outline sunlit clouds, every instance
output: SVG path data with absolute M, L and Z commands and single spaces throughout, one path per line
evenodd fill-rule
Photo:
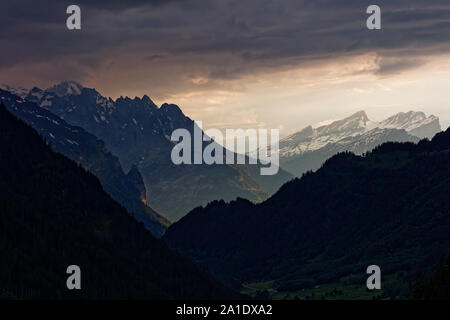
M 450 126 L 449 100 L 450 64 L 450 4 L 446 1 L 407 0 L 378 1 L 382 11 L 383 30 L 370 31 L 365 28 L 366 10 L 371 1 L 352 0 L 342 1 L 255 0 L 117 1 L 78 1 L 82 11 L 83 29 L 77 33 L 69 33 L 65 28 L 65 2 L 21 0 L 6 4 L 0 15 L 0 82 L 27 87 L 37 86 L 46 87 L 63 80 L 75 80 L 87 87 L 93 87 L 103 94 L 112 97 L 149 95 L 158 105 L 167 102 L 178 104 L 192 119 L 203 121 L 204 127 L 229 128 L 277 128 L 283 137 L 310 124 L 332 119 L 339 119 L 359 110 L 365 110 L 370 118 L 377 120 L 401 111 L 418 110 L 439 116 L 443 128 Z

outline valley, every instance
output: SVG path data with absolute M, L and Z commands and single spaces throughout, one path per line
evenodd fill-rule
M 326 283 L 310 288 L 305 288 L 300 290 L 288 291 L 277 291 L 276 281 L 272 281 L 257 283 L 243 284 L 240 293 L 254 297 L 264 297 L 274 300 L 386 300 L 405 299 L 408 294 L 408 288 L 405 284 L 405 280 L 401 278 L 401 274 L 397 275 L 388 275 L 383 278 L 383 287 L 381 290 L 373 291 L 368 290 L 364 285 L 364 275 L 355 275 L 344 278 L 338 282 Z
M 421 139 L 426 138 L 430 139 L 441 130 L 439 118 L 433 115 L 427 117 L 424 113 L 411 111 L 398 113 L 380 122 L 371 121 L 363 110 L 341 120 L 337 120 L 325 125 L 320 125 L 316 127 L 309 126 L 300 131 L 281 140 L 279 144 L 280 163 L 283 168 L 297 177 L 310 170 L 317 170 L 328 159 L 340 152 L 348 151 L 360 155 L 372 150 L 377 146 L 385 142 L 417 142 Z
M 256 205 L 242 198 L 232 202 L 216 201 L 203 208 L 197 208 L 169 228 L 163 238 L 171 247 L 203 266 L 220 279 L 237 287 L 243 283 L 262 282 L 277 279 L 275 290 L 283 292 L 293 292 L 335 282 L 344 277 L 359 273 L 370 265 L 376 264 L 388 275 L 404 271 L 408 274 L 402 276 L 403 284 L 413 280 L 416 272 L 420 269 L 431 271 L 441 255 L 447 256 L 450 245 L 448 236 L 450 229 L 449 187 L 450 175 L 448 168 L 450 144 L 450 129 L 436 135 L 431 141 L 422 140 L 418 143 L 385 143 L 363 156 L 357 156 L 348 152 L 338 154 L 329 159 L 317 172 L 310 172 L 286 184 L 273 196 L 262 203 Z
M 211 273 L 216 278 L 244 294 L 266 299 L 392 299 L 408 297 L 407 283 L 414 280 L 414 272 L 421 268 L 430 271 L 438 256 L 446 253 L 450 245 L 445 235 L 449 232 L 448 209 L 448 169 L 444 164 L 448 162 L 448 131 L 440 133 L 439 118 L 418 112 L 399 113 L 380 123 L 371 122 L 364 111 L 317 128 L 310 127 L 280 141 L 281 170 L 275 176 L 260 176 L 260 166 L 251 164 L 209 165 L 174 165 L 169 159 L 174 143 L 170 141 L 169 131 L 179 126 L 187 132 L 195 132 L 195 125 L 177 106 L 165 104 L 159 108 L 147 97 L 131 99 L 127 97 L 113 100 L 102 97 L 98 92 L 73 82 L 64 82 L 45 90 L 35 88 L 18 96 L 10 91 L 0 90 L 1 100 L 11 112 L 37 130 L 53 150 L 67 156 L 99 179 L 105 191 L 156 237 L 161 237 L 167 245 Z M 383 290 L 375 293 L 363 288 L 364 276 L 358 273 L 373 262 L 381 265 L 386 274 Z M 101 222 L 99 228 L 109 234 L 109 223 Z M 86 129 L 102 136 L 105 140 L 98 138 Z M 300 177 L 294 179 L 287 171 Z M 424 135 L 433 140 L 420 139 Z M 163 209 L 161 215 L 155 208 Z M 173 218 L 172 224 L 165 216 Z

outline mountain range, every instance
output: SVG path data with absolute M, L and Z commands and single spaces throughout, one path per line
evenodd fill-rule
M 34 128 L 51 146 L 53 150 L 62 154 L 75 161 L 94 174 L 99 178 L 105 191 L 114 199 L 124 206 L 138 221 L 143 222 L 147 229 L 156 236 L 160 237 L 171 223 L 147 205 L 146 200 L 146 189 L 141 175 L 134 165 L 126 175 L 118 159 L 107 150 L 101 140 L 79 127 L 72 126 L 47 110 L 38 106 L 34 103 L 23 99 L 7 91 L 0 89 L 0 101 L 16 116 Z
M 230 202 L 216 201 L 205 207 L 196 208 L 168 229 L 163 238 L 171 247 L 208 269 L 218 277 L 237 286 L 243 283 L 271 281 L 273 290 L 285 291 L 300 290 L 357 276 L 358 283 L 364 283 L 365 271 L 369 265 L 379 265 L 384 276 L 395 275 L 405 288 L 418 269 L 427 270 L 434 265 L 441 254 L 448 255 L 450 246 L 450 169 L 450 129 L 437 134 L 431 141 L 424 139 L 417 143 L 385 143 L 362 155 L 345 152 L 340 153 L 327 160 L 317 172 L 308 172 L 284 185 L 277 193 L 263 203 L 255 204 L 243 199 Z
M 360 111 L 344 119 L 335 121 L 328 124 L 308 127 L 281 140 L 279 144 L 280 166 L 294 175 L 299 176 L 309 170 L 317 170 L 325 161 L 335 154 L 345 151 L 350 151 L 356 154 L 362 154 L 385 142 L 417 142 L 422 138 L 431 138 L 441 130 L 438 117 L 432 115 L 428 117 L 422 112 L 416 112 L 398 113 L 380 122 L 371 121 L 364 111 Z
M 437 117 L 418 112 L 399 113 L 381 122 L 371 122 L 363 110 L 344 119 L 306 128 L 280 141 L 281 170 L 274 176 L 260 176 L 258 165 L 174 165 L 169 157 L 174 144 L 169 138 L 173 130 L 183 128 L 192 132 L 195 125 L 176 105 L 164 104 L 159 108 L 149 97 L 112 99 L 72 81 L 66 81 L 44 90 L 6 87 L 0 93 L 0 236 L 0 249 L 4 263 L 0 263 L 0 298 L 100 298 L 211 299 L 240 297 L 217 282 L 208 273 L 237 288 L 248 282 L 269 282 L 274 290 L 284 291 L 301 290 L 332 282 L 364 277 L 365 268 L 372 264 L 380 265 L 384 275 L 393 276 L 406 287 L 416 269 L 430 270 L 439 255 L 449 254 L 450 210 L 450 172 L 448 168 L 450 149 L 450 129 L 442 133 Z M 86 283 L 82 294 L 65 290 L 65 268 L 72 263 L 81 265 Z
M 42 139 L 35 130 L 11 114 L 4 106 L 0 104 L 0 275 L 0 299 L 227 299 L 240 298 L 237 294 L 221 285 L 210 276 L 200 270 L 186 259 L 171 251 L 160 239 L 156 239 L 144 226 L 129 215 L 125 209 L 105 193 L 98 179 L 75 162 L 54 151 Z M 68 290 L 66 286 L 67 275 L 66 270 L 72 264 L 81 268 L 81 290 Z
M 135 165 L 141 173 L 146 187 L 148 203 L 158 212 L 171 221 L 175 221 L 182 217 L 191 209 L 217 199 L 233 200 L 239 196 L 259 203 L 278 190 L 281 185 L 293 177 L 282 169 L 275 176 L 260 176 L 258 166 L 254 165 L 174 165 L 169 157 L 174 144 L 169 138 L 175 129 L 183 128 L 193 132 L 195 122 L 183 114 L 178 106 L 171 104 L 163 104 L 160 108 L 147 96 L 132 99 L 121 97 L 115 100 L 104 97 L 94 89 L 86 88 L 73 81 L 66 81 L 45 90 L 34 88 L 26 94 L 20 93 L 27 101 L 34 102 L 40 107 L 51 112 L 71 125 L 80 127 L 104 141 L 107 150 L 118 157 L 122 166 L 127 171 Z
M 238 197 L 246 198 L 256 203 L 264 200 L 277 191 L 283 183 L 310 170 L 316 170 L 328 159 L 339 152 L 350 151 L 356 154 L 362 154 L 385 142 L 391 141 L 404 142 L 416 142 L 425 137 L 429 138 L 441 130 L 438 117 L 433 116 L 428 117 L 422 112 L 399 113 L 381 122 L 372 122 L 362 110 L 342 120 L 332 121 L 325 125 L 310 126 L 281 140 L 279 151 L 281 169 L 276 176 L 261 176 L 257 165 L 173 165 L 169 155 L 174 144 L 169 138 L 174 129 L 183 128 L 193 131 L 195 123 L 184 114 L 178 106 L 164 103 L 160 108 L 147 96 L 136 98 L 121 97 L 115 100 L 103 96 L 94 89 L 86 88 L 73 81 L 66 81 L 44 90 L 35 87 L 31 91 L 21 88 L 5 87 L 10 91 L 52 113 L 70 125 L 79 127 L 104 142 L 106 150 L 117 156 L 124 170 L 134 169 L 142 174 L 146 196 L 150 205 L 170 221 L 176 221 L 194 208 L 219 199 L 230 201 Z M 162 221 L 164 227 L 168 225 L 168 221 Z

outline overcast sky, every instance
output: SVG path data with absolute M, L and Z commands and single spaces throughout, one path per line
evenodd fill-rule
M 187 115 L 204 122 L 205 127 L 233 128 L 246 127 L 281 128 L 283 136 L 320 121 L 341 118 L 359 110 L 365 110 L 371 119 L 379 120 L 400 111 L 419 110 L 439 116 L 443 127 L 450 126 L 450 2 L 446 0 L 223 0 L 100 0 L 49 1 L 43 0 L 7 0 L 1 2 L 0 19 L 0 82 L 28 87 L 46 87 L 63 80 L 75 80 L 88 87 L 94 87 L 106 96 L 140 96 L 147 94 L 157 103 L 169 102 L 178 104 Z M 82 31 L 69 31 L 66 27 L 66 7 L 71 4 L 80 5 L 82 15 Z M 382 30 L 369 31 L 366 27 L 366 9 L 372 3 L 382 8 Z

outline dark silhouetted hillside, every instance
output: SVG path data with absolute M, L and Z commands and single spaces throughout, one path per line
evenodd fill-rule
M 159 237 L 163 234 L 170 223 L 152 209 L 146 205 L 146 189 L 140 173 L 134 165 L 129 173 L 125 174 L 118 159 L 105 148 L 103 141 L 82 129 L 71 125 L 49 111 L 6 91 L 0 89 L 0 97 L 1 101 L 11 113 L 31 126 L 49 143 L 53 150 L 64 155 L 78 163 L 98 177 L 105 191 L 115 200 L 124 206 L 137 220 L 142 222 L 155 236 Z
M 233 293 L 223 287 L 188 261 L 170 250 L 162 241 L 157 239 L 105 193 L 96 177 L 64 156 L 53 152 L 35 131 L 12 115 L 1 104 L 0 112 L 0 297 L 24 299 L 49 298 L 136 298 L 155 299 L 168 298 L 201 299 L 235 297 Z M 82 269 L 82 291 L 69 291 L 66 287 L 66 268 L 70 265 L 78 265 Z
M 450 300 L 450 256 L 448 256 L 446 260 L 444 256 L 442 256 L 438 264 L 434 273 L 431 277 L 427 276 L 421 271 L 417 273 L 415 282 L 413 284 L 411 290 L 411 299 L 418 300 Z
M 403 271 L 412 273 L 419 268 L 432 268 L 441 254 L 449 252 L 450 242 L 450 130 L 436 135 L 432 141 L 423 140 L 418 143 L 385 143 L 363 157 L 348 153 L 341 153 L 331 158 L 315 173 L 310 172 L 286 184 L 272 197 L 263 203 L 256 205 L 242 199 L 229 203 L 217 201 L 196 209 L 169 228 L 164 238 L 169 245 L 207 268 L 220 277 L 238 283 L 247 281 L 276 280 L 286 291 L 309 287 L 315 284 L 335 281 L 352 274 L 363 274 L 370 264 L 380 265 L 383 275 Z

